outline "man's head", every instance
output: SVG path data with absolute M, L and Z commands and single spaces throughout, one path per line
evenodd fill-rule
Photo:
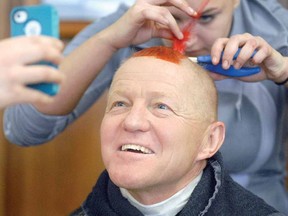
M 101 128 L 101 140 L 103 161 L 112 181 L 117 185 L 125 188 L 139 201 L 145 204 L 152 204 L 166 199 L 184 187 L 199 174 L 206 164 L 206 159 L 214 155 L 220 147 L 224 138 L 224 124 L 217 121 L 217 93 L 213 82 L 206 71 L 181 54 L 167 47 L 152 47 L 139 52 L 126 61 L 117 71 L 113 80 L 109 93 L 106 111 Z

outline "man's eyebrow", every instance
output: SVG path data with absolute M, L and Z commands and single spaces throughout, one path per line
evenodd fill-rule
M 171 92 L 170 93 L 159 91 L 160 92 L 156 91 L 155 92 L 151 92 L 149 93 L 152 98 L 156 100 L 160 100 L 164 99 L 165 101 L 169 101 L 175 103 L 177 102 L 177 95 L 176 95 Z
M 110 90 L 109 95 L 122 95 L 130 91 L 126 90 L 112 90 L 114 89 Z
M 153 92 L 149 92 L 149 95 L 153 97 L 162 98 L 172 98 L 172 99 L 174 98 L 173 95 L 166 93 L 168 92 L 162 91 L 151 91 Z M 110 91 L 109 95 L 112 96 L 110 95 L 115 95 L 124 96 L 129 94 L 133 94 L 133 92 L 128 89 L 124 89 L 126 90 L 114 90 Z
M 160 91 L 154 91 L 150 93 L 152 96 L 159 97 L 166 97 L 170 95 L 166 93 L 168 92 Z

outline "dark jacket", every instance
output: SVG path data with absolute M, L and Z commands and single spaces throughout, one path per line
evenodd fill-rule
M 233 181 L 223 168 L 222 158 L 219 152 L 213 158 L 209 159 L 206 167 L 203 172 L 202 178 L 194 190 L 189 200 L 180 213 L 176 214 L 179 216 L 197 216 L 199 215 L 212 216 L 279 216 L 284 214 L 279 213 L 273 208 L 268 205 L 262 200 Z M 128 202 L 121 194 L 119 187 L 112 183 L 106 170 L 101 175 L 95 187 L 81 207 L 71 214 L 71 216 L 142 216 L 144 215 Z

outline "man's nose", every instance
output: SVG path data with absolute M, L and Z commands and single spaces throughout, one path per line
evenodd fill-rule
M 127 115 L 124 120 L 124 126 L 125 130 L 133 132 L 134 131 L 140 131 L 144 132 L 150 129 L 150 122 L 148 118 L 148 114 L 149 112 L 147 108 L 145 106 L 133 105 L 129 112 L 128 111 Z

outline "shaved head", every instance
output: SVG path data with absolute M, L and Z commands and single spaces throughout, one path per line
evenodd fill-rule
M 183 92 L 182 97 L 186 102 L 182 104 L 185 115 L 187 118 L 191 118 L 193 115 L 193 119 L 202 120 L 206 120 L 210 122 L 217 120 L 217 91 L 213 80 L 209 75 L 207 71 L 197 64 L 191 61 L 184 55 L 179 52 L 168 47 L 162 46 L 147 48 L 135 53 L 133 56 L 128 59 L 126 63 L 135 59 L 144 58 L 155 58 L 166 62 L 167 67 L 172 64 L 175 66 L 175 74 L 177 74 L 174 80 L 180 82 L 181 88 Z M 159 73 L 161 70 L 165 70 L 166 67 L 159 68 L 155 68 L 155 73 Z M 193 107 L 193 113 L 191 117 L 189 110 L 192 111 L 191 107 Z M 121 66 L 125 68 L 125 63 Z M 117 77 L 119 72 L 117 72 L 115 76 Z M 120 72 L 121 74 L 121 67 Z

